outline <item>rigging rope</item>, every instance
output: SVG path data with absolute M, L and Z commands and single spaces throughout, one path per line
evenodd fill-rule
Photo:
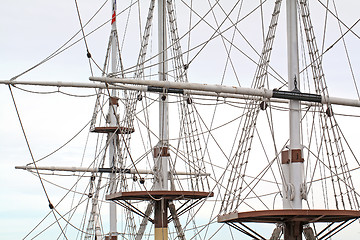
M 56 216 L 54 211 L 55 211 L 61 216 L 54 207 L 50 200 L 49 196 L 45 187 L 42 179 L 37 168 L 36 162 L 31 149 L 30 144 L 27 137 L 20 115 L 20 114 L 17 107 L 13 93 L 10 85 L 8 85 L 10 93 L 11 93 L 12 100 L 15 108 L 20 125 L 29 151 L 31 158 L 36 169 L 37 176 L 40 182 L 44 193 L 49 205 L 49 207 L 51 210 L 55 219 L 56 219 L 58 225 L 65 238 L 66 238 L 66 236 Z
M 355 76 L 352 64 L 351 63 L 349 54 L 346 42 L 345 43 L 345 38 L 342 38 L 343 45 L 345 50 L 347 60 L 350 70 L 356 92 L 359 100 L 360 100 L 360 95 L 359 90 L 357 85 Z M 338 15 L 338 13 L 336 5 L 334 0 L 333 0 L 333 4 L 334 6 L 335 12 L 337 19 L 338 19 L 339 19 Z M 341 35 L 343 35 L 343 31 L 339 20 L 338 21 L 338 24 Z
M 341 132 L 340 128 L 331 109 L 331 105 L 329 105 L 326 112 L 323 105 L 320 107 L 321 111 L 319 118 L 321 126 L 323 126 L 322 133 L 325 143 L 324 145 L 329 166 L 329 167 L 335 171 L 330 171 L 332 178 L 332 184 L 335 200 L 337 210 L 340 208 L 339 201 L 341 201 L 342 207 L 345 210 L 348 203 L 351 209 L 359 209 L 359 203 L 354 193 L 354 187 L 349 170 L 347 162 L 340 132 Z M 328 96 L 329 95 L 327 86 L 324 77 L 321 60 L 315 40 L 315 36 L 310 16 L 307 0 L 300 0 L 300 7 L 306 38 L 308 45 L 308 49 L 310 57 L 316 92 L 324 96 Z M 338 169 L 341 169 L 342 174 L 339 178 Z M 334 172 L 338 177 L 333 176 Z M 340 179 L 345 183 L 341 184 Z M 344 197 L 347 197 L 347 203 Z
M 235 211 L 240 204 L 239 200 L 242 192 L 243 192 L 243 185 L 245 181 L 244 177 L 247 170 L 248 162 L 249 157 L 258 115 L 260 110 L 258 100 L 246 101 L 245 119 L 243 124 L 242 131 L 240 138 L 238 141 L 238 146 L 235 154 L 231 161 L 233 161 L 232 170 L 229 175 L 229 179 L 221 208 L 222 213 Z M 262 52 L 252 85 L 253 88 L 259 88 L 263 87 L 267 78 L 267 69 L 269 65 L 270 57 L 275 35 L 281 4 L 281 0 L 277 0 L 275 4 L 265 43 Z
M 80 12 L 77 0 L 74 0 L 75 2 L 76 9 L 80 26 L 81 28 L 82 38 L 83 38 L 86 49 L 87 55 L 88 60 L 91 73 L 91 76 L 93 76 L 93 71 L 90 59 L 92 59 L 91 53 L 90 53 L 87 41 L 85 35 L 84 29 L 81 18 L 80 13 Z
M 73 46 L 82 40 L 82 38 L 79 39 L 74 42 L 68 46 L 66 48 L 65 46 L 69 44 L 81 31 L 82 30 L 78 30 L 73 36 L 57 49 L 52 53 L 44 59 L 38 63 L 21 73 L 11 78 L 11 80 L 14 80 L 23 75 L 29 72 L 43 64 L 50 60 L 61 53 Z M 87 26 L 100 11 L 104 6 L 108 0 L 106 0 L 102 5 L 96 12 L 89 20 L 84 26 L 85 27 Z M 88 34 L 85 36 L 88 36 L 106 24 L 108 21 L 107 22 L 103 24 L 99 27 Z
M 325 4 L 319 0 L 318 1 L 327 11 L 328 12 L 340 23 L 347 29 L 346 33 L 350 31 L 353 34 L 358 38 L 360 39 L 360 36 L 352 30 L 354 25 L 356 25 L 360 20 L 360 19 L 355 22 L 351 27 L 348 27 L 342 20 L 337 17 L 337 15 L 332 12 L 328 7 L 329 6 L 325 6 Z

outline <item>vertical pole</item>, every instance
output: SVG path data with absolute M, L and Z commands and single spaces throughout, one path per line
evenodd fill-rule
M 117 70 L 117 66 L 118 60 L 117 52 L 118 52 L 116 40 L 116 0 L 112 0 L 112 10 L 111 15 L 112 13 L 111 30 L 111 69 L 114 74 Z M 110 229 L 109 234 L 110 240 L 117 240 L 117 210 L 115 202 L 110 202 Z M 117 126 L 116 114 L 118 105 L 116 95 L 116 91 L 112 90 L 109 102 L 110 103 L 109 114 L 109 122 L 110 126 Z M 109 160 L 110 168 L 116 168 L 116 135 L 109 133 L 108 137 L 112 137 L 109 144 Z M 110 173 L 110 193 L 116 192 L 116 173 Z
M 168 97 L 166 92 L 164 92 L 159 94 L 159 141 L 157 145 L 154 149 L 155 175 L 154 190 L 167 190 L 168 188 L 168 148 L 169 135 L 168 118 Z M 158 52 L 159 50 L 158 58 L 159 64 L 158 71 L 159 81 L 167 81 L 167 72 L 168 68 L 167 61 L 167 44 L 166 17 L 166 9 L 165 0 L 158 0 Z
M 167 81 L 167 72 L 168 68 L 167 59 L 167 39 L 166 34 L 167 36 L 166 25 L 166 7 L 165 0 L 159 0 L 158 3 L 158 37 L 159 59 L 159 81 Z M 168 117 L 168 101 L 166 92 L 159 95 L 161 100 L 159 106 L 160 115 L 159 128 L 160 145 L 168 145 L 169 136 Z
M 168 149 L 169 138 L 168 113 L 168 97 L 166 92 L 159 94 L 160 99 L 159 106 L 159 142 L 154 152 L 157 152 L 154 155 L 156 166 L 157 175 L 154 188 L 157 190 L 168 190 L 168 156 L 169 158 Z M 159 59 L 159 81 L 167 81 L 167 50 L 166 25 L 165 0 L 158 0 L 158 37 Z
M 159 111 L 159 142 L 154 151 L 155 168 L 157 173 L 155 178 L 154 189 L 157 190 L 168 190 L 168 166 L 169 154 L 168 149 L 169 141 L 168 108 L 168 97 L 166 92 L 160 94 Z M 165 0 L 158 0 L 158 38 L 159 60 L 159 81 L 167 81 L 167 72 L 168 68 L 167 61 L 167 47 L 166 14 L 166 4 Z M 167 200 L 163 199 L 159 201 L 155 201 L 154 211 L 155 229 L 155 240 L 168 240 L 167 218 L 168 204 Z
M 300 105 L 300 101 L 296 100 L 290 100 L 289 107 L 290 108 L 289 115 L 289 120 L 290 140 L 289 149 L 286 153 L 285 162 L 283 158 L 282 168 L 284 173 L 285 181 L 283 189 L 283 207 L 286 209 L 302 209 L 302 196 L 301 191 L 304 180 L 304 165 L 301 151 L 302 147 L 301 145 L 300 124 L 301 116 Z M 298 42 L 297 13 L 297 0 L 287 0 L 287 39 L 288 61 L 288 85 L 290 91 L 299 91 L 300 87 L 299 80 L 299 65 Z

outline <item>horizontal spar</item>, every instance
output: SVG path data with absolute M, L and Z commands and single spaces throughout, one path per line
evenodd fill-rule
M 49 81 L 29 81 L 7 80 L 0 80 L 0 84 L 11 85 L 13 86 L 18 85 L 41 86 L 57 87 L 76 88 L 110 89 L 127 90 L 132 90 L 144 92 L 164 92 L 164 87 L 149 86 L 139 85 L 121 84 L 117 83 L 117 85 L 101 83 L 89 83 L 69 82 L 65 82 L 59 81 L 55 82 Z M 259 96 L 255 96 L 246 94 L 236 94 L 220 92 L 198 91 L 194 90 L 190 90 L 175 88 L 167 88 L 166 91 L 168 93 L 172 93 L 190 95 L 210 96 L 228 98 L 242 99 L 255 100 L 260 100 L 263 98 L 261 94 Z M 288 103 L 288 100 L 274 99 L 272 101 L 280 103 Z M 135 79 L 129 79 L 131 81 Z M 155 80 L 151 82 L 156 82 Z
M 16 86 L 14 85 L 19 85 L 40 86 L 58 87 L 77 88 L 81 88 L 102 89 L 113 89 L 126 90 L 126 89 L 143 91 L 146 87 L 123 85 L 107 85 L 103 83 L 89 83 L 73 82 L 51 81 L 29 81 L 9 80 L 0 80 L 0 84 Z
M 144 170 L 123 168 L 119 169 L 119 168 L 114 169 L 110 168 L 97 168 L 75 167 L 70 167 L 48 166 L 36 166 L 38 167 L 30 166 L 16 166 L 15 169 L 30 170 L 35 170 L 35 169 L 39 170 L 56 171 L 77 172 L 87 172 L 92 173 L 99 172 L 108 173 L 112 173 L 116 172 L 116 173 L 137 174 L 153 174 L 153 171 L 149 170 Z M 186 175 L 191 176 L 189 175 L 200 176 L 210 176 L 210 174 L 206 173 L 194 173 L 180 172 L 175 172 L 170 174 L 177 175 Z
M 90 77 L 90 80 L 109 83 L 109 85 L 102 83 L 89 83 L 67 82 L 63 82 L 59 81 L 55 82 L 47 81 L 29 81 L 7 80 L 0 80 L 0 84 L 11 85 L 22 85 L 41 86 L 64 87 L 103 89 L 133 90 L 145 92 L 149 91 L 152 92 L 164 92 L 163 88 L 172 90 L 167 92 L 189 95 L 214 96 L 217 97 L 241 99 L 256 100 L 268 99 L 272 98 L 270 102 L 288 103 L 288 98 L 294 99 L 288 96 L 294 95 L 294 92 L 278 91 L 280 94 L 276 95 L 280 98 L 276 99 L 275 100 L 273 90 L 265 89 L 255 89 L 230 86 L 204 84 L 192 83 L 168 82 L 162 82 L 150 80 L 143 80 L 119 78 L 97 77 Z M 322 97 L 320 102 L 323 104 L 334 104 L 339 105 L 360 107 L 360 101 L 355 99 L 349 99 L 333 97 Z M 311 97 L 312 101 L 306 102 L 308 100 L 301 98 L 298 99 L 295 95 L 295 99 L 305 101 L 302 103 L 310 106 L 314 104 L 313 97 Z M 303 96 L 309 95 L 314 96 L 321 96 L 312 94 L 300 94 Z M 197 89 L 193 88 L 194 85 Z M 280 93 L 284 92 L 285 94 Z
M 144 92 L 163 92 L 163 89 L 159 87 L 152 87 L 137 85 L 121 84 L 113 85 L 111 84 L 107 85 L 103 83 L 89 83 L 69 82 L 65 82 L 59 81 L 55 82 L 49 81 L 30 81 L 8 80 L 0 80 L 0 84 L 10 85 L 14 86 L 17 85 L 40 86 L 58 87 L 75 88 L 111 89 L 126 90 L 132 90 Z M 224 93 L 220 93 L 200 91 L 190 90 L 180 90 L 173 88 L 175 89 L 167 89 L 167 92 L 170 93 L 182 94 L 191 95 L 210 96 L 228 98 L 242 99 L 257 100 L 261 100 L 261 97 L 256 97 L 249 95 L 234 94 Z M 288 103 L 288 101 L 279 99 L 274 102 L 284 103 Z
M 167 89 L 175 89 L 190 90 L 210 92 L 217 94 L 223 93 L 232 94 L 248 95 L 251 96 L 269 98 L 272 96 L 272 90 L 264 89 L 243 88 L 239 87 L 231 86 L 220 85 L 210 84 L 205 84 L 182 82 L 156 81 L 152 80 L 142 80 L 126 78 L 121 78 L 99 77 L 90 77 L 89 80 L 96 81 L 113 84 L 116 83 L 128 84 L 143 85 L 154 87 L 161 87 Z
M 321 95 L 305 93 L 302 93 L 298 91 L 284 91 L 265 89 L 266 88 L 259 89 L 247 88 L 232 86 L 209 84 L 205 84 L 182 82 L 157 81 L 151 80 L 142 80 L 126 78 L 95 77 L 88 78 L 93 81 L 97 81 L 112 84 L 122 84 L 143 85 L 153 87 L 158 87 L 166 89 L 175 89 L 182 90 L 186 94 L 195 94 L 192 91 L 202 92 L 207 92 L 211 96 L 218 96 L 221 94 L 242 95 L 246 98 L 258 97 L 266 99 L 275 98 L 291 100 L 290 99 L 316 103 L 329 104 L 342 105 L 347 106 L 360 107 L 360 101 L 355 99 L 349 99 L 333 97 L 322 97 Z M 192 92 L 186 92 L 187 89 Z
M 163 89 L 158 87 L 152 87 L 137 85 L 121 84 L 113 85 L 111 84 L 107 85 L 103 83 L 90 83 L 68 82 L 63 82 L 59 81 L 55 82 L 49 81 L 30 81 L 8 80 L 0 80 L 0 84 L 10 85 L 14 86 L 17 85 L 40 86 L 58 87 L 75 88 L 111 89 L 126 90 L 132 90 L 144 92 L 163 92 Z M 209 96 L 228 98 L 242 99 L 255 100 L 261 100 L 261 97 L 256 97 L 249 95 L 234 94 L 224 93 L 217 93 L 201 91 L 190 90 L 180 91 L 177 89 L 171 90 L 173 89 L 168 89 L 167 93 L 173 93 L 190 95 Z M 289 103 L 285 100 L 278 99 L 273 102 L 284 103 Z

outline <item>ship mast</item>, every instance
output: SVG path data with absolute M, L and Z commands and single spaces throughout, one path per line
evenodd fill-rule
M 286 161 L 281 162 L 285 178 L 285 181 L 283 189 L 283 209 L 302 209 L 302 201 L 301 190 L 304 182 L 303 165 L 303 160 L 301 152 L 300 119 L 301 121 L 300 100 L 289 100 L 289 133 L 290 137 L 289 142 L 289 150 L 284 155 L 288 154 L 287 158 L 285 157 Z M 287 12 L 287 38 L 288 60 L 288 85 L 289 91 L 298 92 L 300 91 L 299 76 L 299 65 L 298 42 L 297 13 L 297 0 L 287 0 L 286 8 Z
M 168 92 L 165 88 L 163 92 L 159 92 L 159 140 L 157 144 L 153 149 L 154 166 L 153 170 L 154 178 L 154 184 L 151 190 L 145 189 L 145 191 L 125 191 L 115 192 L 115 189 L 112 189 L 110 183 L 110 194 L 106 196 L 106 199 L 117 203 L 121 201 L 126 204 L 130 204 L 128 200 L 142 200 L 151 202 L 143 214 L 144 219 L 140 226 L 136 235 L 136 239 L 140 239 L 143 235 L 147 223 L 153 208 L 154 212 L 154 218 L 150 220 L 155 226 L 155 240 L 168 240 L 168 226 L 169 220 L 168 215 L 169 211 L 172 217 L 179 239 L 185 239 L 185 235 L 178 217 L 177 211 L 173 202 L 175 200 L 188 200 L 182 205 L 185 206 L 191 200 L 199 201 L 202 199 L 213 196 L 213 192 L 191 191 L 177 191 L 173 185 L 169 188 L 169 171 L 173 176 L 173 171 L 169 170 L 169 162 L 170 158 L 169 145 L 169 125 L 168 102 Z M 168 81 L 167 76 L 168 67 L 167 58 L 167 35 L 166 26 L 167 12 L 172 3 L 168 0 L 158 0 L 158 59 L 159 63 L 158 74 L 159 78 L 157 82 L 165 83 Z M 117 239 L 112 236 L 117 234 L 116 227 L 112 225 L 110 229 L 110 240 Z M 116 106 L 113 107 L 114 118 L 116 123 Z M 116 102 L 112 104 L 117 106 L 117 100 L 112 97 L 110 102 Z M 116 223 L 116 219 L 114 216 L 110 220 Z M 117 33 L 113 24 L 113 33 Z M 117 62 L 112 58 L 114 65 Z M 110 182 L 114 179 L 110 177 Z M 110 164 L 110 167 L 114 166 Z
M 168 111 L 168 99 L 166 93 L 160 93 L 159 96 L 160 101 L 159 104 L 159 142 L 154 149 L 155 173 L 154 190 L 168 191 L 168 163 L 170 155 L 168 151 L 169 140 Z M 166 19 L 166 5 L 165 0 L 158 0 L 158 48 L 159 54 L 158 58 L 159 62 L 159 81 L 167 81 L 167 71 L 168 67 L 167 60 L 167 42 Z M 155 240 L 168 239 L 167 224 L 167 215 L 168 201 L 163 199 L 159 201 L 155 201 L 154 205 L 155 235 Z
M 111 72 L 113 73 L 117 72 L 117 68 L 118 58 L 117 52 L 118 52 L 116 40 L 116 0 L 112 0 L 112 10 L 111 15 L 112 13 L 111 28 L 111 54 L 110 58 L 111 64 Z M 116 203 L 110 201 L 109 205 L 110 227 L 109 236 L 110 240 L 117 240 L 117 210 Z M 117 121 L 116 117 L 117 109 L 117 104 L 116 91 L 114 88 L 111 92 L 109 110 L 109 122 L 110 126 L 117 126 Z M 116 139 L 117 135 L 108 132 L 108 138 L 113 138 L 109 142 L 109 165 L 113 170 L 116 166 Z M 110 181 L 109 190 L 110 194 L 116 192 L 116 172 L 113 172 L 109 174 L 110 176 Z
M 300 122 L 301 118 L 300 104 L 300 100 L 289 100 L 289 151 L 283 151 L 282 166 L 284 176 L 283 191 L 283 209 L 302 209 L 302 201 L 303 197 L 301 193 L 307 194 L 304 185 L 304 162 L 301 149 Z M 288 66 L 288 91 L 299 92 L 300 90 L 299 77 L 299 64 L 298 41 L 297 12 L 297 0 L 286 0 L 286 7 L 287 29 L 287 44 Z M 301 222 L 292 221 L 284 223 L 284 239 L 289 240 L 302 239 L 303 226 L 299 223 Z
M 158 42 L 159 54 L 158 58 L 159 62 L 159 81 L 167 81 L 167 71 L 168 67 L 167 60 L 167 55 L 166 48 L 167 50 L 166 27 L 166 15 L 165 10 L 166 6 L 164 0 L 158 0 Z M 159 142 L 157 147 L 160 149 L 165 149 L 162 151 L 167 151 L 168 143 L 169 145 L 168 106 L 168 101 L 166 93 L 160 93 L 159 96 L 160 99 L 159 104 Z M 163 157 L 161 153 L 158 162 L 157 169 L 159 176 L 155 181 L 154 190 L 168 190 L 167 171 L 168 156 L 164 156 Z

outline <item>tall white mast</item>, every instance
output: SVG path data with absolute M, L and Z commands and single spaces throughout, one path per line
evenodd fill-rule
M 154 172 L 156 172 L 154 186 L 154 190 L 168 191 L 168 163 L 170 154 L 168 149 L 169 141 L 169 129 L 168 104 L 167 93 L 164 92 L 159 95 L 160 99 L 159 106 L 159 142 L 154 149 L 154 155 L 155 167 Z M 167 42 L 166 19 L 166 4 L 165 0 L 158 0 L 158 40 L 159 62 L 159 81 L 167 81 L 167 72 L 168 68 L 167 59 Z M 163 200 L 159 201 L 155 201 L 154 211 L 155 225 L 155 240 L 167 240 L 168 238 L 167 220 L 168 202 L 167 200 Z
M 111 15 L 112 13 L 111 28 L 111 59 L 110 57 L 111 65 L 111 69 L 112 73 L 117 72 L 117 68 L 118 58 L 117 51 L 118 53 L 116 38 L 116 0 L 112 0 L 112 10 Z M 116 204 L 111 201 L 110 204 L 109 214 L 110 216 L 110 229 L 109 234 L 110 240 L 117 240 L 117 211 Z M 111 93 L 110 99 L 109 104 L 110 102 L 109 111 L 109 122 L 110 126 L 117 126 L 117 121 L 116 116 L 118 103 L 117 102 L 116 94 L 116 90 L 113 89 Z M 108 137 L 112 137 L 109 143 L 109 164 L 110 168 L 116 168 L 116 139 L 117 135 L 109 132 Z M 110 173 L 110 183 L 109 190 L 110 194 L 116 192 L 116 173 Z
M 286 151 L 283 155 L 283 160 L 282 165 L 284 173 L 285 181 L 283 192 L 283 205 L 284 209 L 302 209 L 302 196 L 301 192 L 304 186 L 304 165 L 302 155 L 302 151 L 300 129 L 301 128 L 300 123 L 301 117 L 300 104 L 300 100 L 290 100 L 289 106 L 290 110 L 289 115 L 289 122 L 290 138 L 289 151 Z M 287 0 L 287 39 L 288 61 L 288 83 L 289 91 L 300 91 L 299 76 L 299 65 L 298 42 L 297 13 L 297 0 Z
M 159 112 L 159 142 L 157 148 L 165 154 L 160 154 L 158 160 L 155 155 L 155 160 L 158 164 L 156 167 L 159 174 L 158 178 L 155 182 L 154 190 L 168 190 L 167 172 L 168 164 L 168 153 L 166 153 L 168 148 L 169 138 L 169 129 L 168 122 L 169 124 L 168 113 L 168 104 L 167 93 L 160 93 Z M 167 41 L 166 34 L 167 36 L 166 25 L 166 5 L 164 0 L 158 0 L 158 31 L 159 67 L 159 81 L 167 81 L 167 72 L 168 68 L 167 59 Z

